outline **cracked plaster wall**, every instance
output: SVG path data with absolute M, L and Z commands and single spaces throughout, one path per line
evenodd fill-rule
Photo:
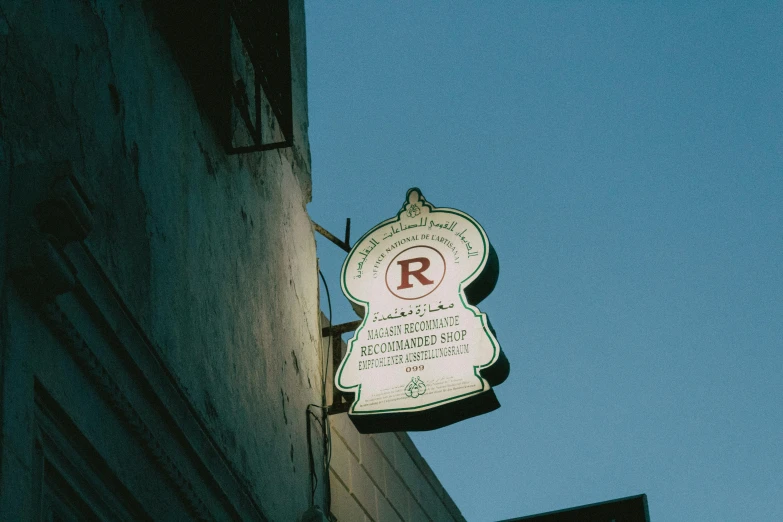
M 95 225 L 85 242 L 207 426 L 215 440 L 271 520 L 295 520 L 311 501 L 305 410 L 308 403 L 320 404 L 318 296 L 315 244 L 305 205 L 310 200 L 310 171 L 307 132 L 303 2 L 291 1 L 295 145 L 293 149 L 227 157 L 213 127 L 198 107 L 192 89 L 144 2 L 61 0 L 56 2 L 0 1 L 0 198 L 8 199 L 8 183 L 17 167 L 67 161 L 92 202 Z M 0 225 L 0 252 L 4 261 L 6 229 Z

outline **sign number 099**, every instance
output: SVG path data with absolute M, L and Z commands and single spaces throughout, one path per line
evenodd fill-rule
M 421 371 L 425 370 L 424 369 L 424 365 L 423 364 L 421 365 L 409 367 L 406 367 L 406 372 Z

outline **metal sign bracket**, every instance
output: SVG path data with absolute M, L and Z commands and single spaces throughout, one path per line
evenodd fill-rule
M 350 238 L 351 218 L 346 218 L 345 240 L 341 240 L 321 226 L 315 222 L 311 220 L 316 231 L 319 232 L 324 237 L 339 247 L 346 252 L 350 253 L 351 249 L 350 242 Z
M 363 320 L 358 320 L 322 328 L 322 337 L 326 338 L 331 336 L 333 375 L 332 373 L 333 403 L 327 407 L 327 414 L 329 415 L 347 412 L 352 404 L 352 400 L 349 400 L 349 395 L 339 390 L 336 385 L 336 371 L 342 361 L 343 354 L 341 349 L 342 345 L 342 334 L 354 331 L 358 328 Z

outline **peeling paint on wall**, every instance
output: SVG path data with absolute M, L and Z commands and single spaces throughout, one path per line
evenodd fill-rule
M 142 329 L 205 426 L 269 519 L 294 521 L 309 505 L 308 447 L 305 407 L 321 401 L 319 387 L 302 386 L 303 380 L 321 382 L 315 242 L 305 206 L 311 197 L 307 129 L 303 2 L 291 1 L 295 87 L 295 148 L 243 156 L 226 156 L 219 130 L 204 109 L 148 2 L 138 4 L 97 1 L 28 2 L 1 0 L 0 5 L 0 173 L 6 181 L 17 166 L 66 161 L 91 202 L 94 226 L 85 243 L 135 322 Z M 7 195 L 7 188 L 0 184 L 0 197 Z

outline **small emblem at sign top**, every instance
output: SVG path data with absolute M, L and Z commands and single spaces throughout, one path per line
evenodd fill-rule
M 417 204 L 410 204 L 408 209 L 406 213 L 409 218 L 413 218 L 417 216 L 422 212 Z

